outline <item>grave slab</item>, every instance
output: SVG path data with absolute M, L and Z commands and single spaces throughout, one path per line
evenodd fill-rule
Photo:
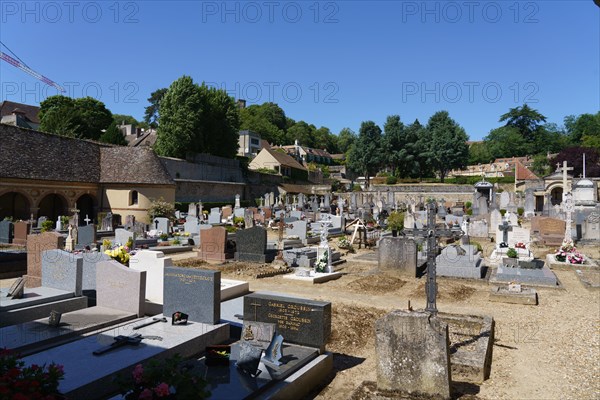
M 135 365 L 154 359 L 160 359 L 170 357 L 178 353 L 185 359 L 198 354 L 208 345 L 223 343 L 229 336 L 229 328 L 228 324 L 210 325 L 196 322 L 185 325 L 171 325 L 170 316 L 167 323 L 154 324 L 138 330 L 132 330 L 139 322 L 129 324 L 105 331 L 97 335 L 92 336 L 23 358 L 26 364 L 43 364 L 51 360 L 62 365 L 67 373 L 59 385 L 59 391 L 67 397 L 73 399 L 102 399 L 115 394 L 118 389 L 114 381 L 115 374 L 130 374 Z M 98 356 L 91 354 L 96 350 L 113 343 L 116 336 L 123 335 L 128 336 L 134 333 L 140 333 L 146 336 L 159 336 L 163 340 L 143 340 L 137 347 L 125 346 Z
M 501 286 L 492 289 L 489 296 L 489 301 L 494 302 L 499 302 L 513 304 L 533 305 L 537 305 L 538 303 L 537 291 L 532 288 L 522 288 L 521 292 L 512 292 L 506 287 Z
M 198 270 L 176 267 L 166 267 L 164 274 L 164 284 L 163 295 L 164 299 L 163 310 L 163 314 L 170 315 L 177 311 L 183 312 L 189 315 L 189 320 L 192 321 L 214 324 L 219 322 L 220 318 L 220 301 L 221 271 Z
M 288 274 L 283 276 L 284 279 L 294 280 L 316 284 L 319 283 L 324 283 L 333 280 L 338 279 L 342 276 L 341 272 L 326 273 L 322 273 L 311 271 L 310 276 L 299 276 L 294 273 Z

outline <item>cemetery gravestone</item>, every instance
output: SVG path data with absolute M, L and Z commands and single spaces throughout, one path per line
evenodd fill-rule
M 170 257 L 165 257 L 163 252 L 159 251 L 141 250 L 131 257 L 129 263 L 129 267 L 135 270 L 141 271 L 145 271 L 147 275 L 146 282 L 146 289 L 145 298 L 153 303 L 159 304 L 163 304 L 163 290 L 164 272 L 165 268 L 174 266 Z
M 184 231 L 188 233 L 190 233 L 190 235 L 198 235 L 200 230 L 199 226 L 199 222 L 197 218 L 193 216 L 188 216 L 185 223 L 184 224 Z
M 163 233 L 167 233 L 167 235 L 170 231 L 169 230 L 170 220 L 167 218 L 161 217 L 157 217 L 153 219 L 152 228 L 157 230 Z
M 208 216 L 208 223 L 211 224 L 221 224 L 221 218 L 222 220 L 221 212 L 220 208 L 216 207 L 217 208 L 211 208 L 210 214 Z
M 380 270 L 395 271 L 402 275 L 413 277 L 418 277 L 417 250 L 417 243 L 412 239 L 408 239 L 400 237 L 391 237 L 387 236 L 382 238 L 379 242 L 378 257 L 378 266 Z
M 42 228 L 42 224 L 47 220 L 47 217 L 43 216 L 42 216 L 38 218 L 37 224 L 37 228 L 40 229 Z
M 488 225 L 486 220 L 482 220 L 475 220 L 471 222 L 469 228 L 469 232 L 470 236 L 475 237 L 488 237 L 488 229 L 489 231 Z
M 126 267 L 114 260 L 99 261 L 96 266 L 96 275 L 97 305 L 105 307 L 134 312 L 140 317 L 143 317 L 145 313 L 145 304 L 144 297 L 146 289 L 146 272 L 132 269 Z
M 222 209 L 222 218 L 226 219 L 233 215 L 233 211 L 231 207 L 232 206 L 224 206 Z
M 166 267 L 164 274 L 164 292 L 163 315 L 171 315 L 178 311 L 188 314 L 189 320 L 213 325 L 218 323 L 220 319 L 220 297 L 221 275 L 221 271 L 209 271 L 175 267 Z
M 466 245 L 456 246 L 452 245 L 444 248 L 436 260 L 436 271 L 439 276 L 445 276 L 465 278 L 480 279 L 485 276 L 485 270 L 482 265 L 482 260 L 481 255 L 473 245 Z
M 77 255 L 61 250 L 49 250 L 43 252 L 42 263 L 42 271 L 41 286 L 62 290 L 72 293 L 76 296 L 82 296 L 83 264 L 83 256 Z
M 12 243 L 13 239 L 13 237 L 14 227 L 12 222 L 7 220 L 2 220 L 4 221 L 0 221 L 0 243 L 7 244 L 8 244 Z
M 200 246 L 199 257 L 203 260 L 207 260 L 224 261 L 233 257 L 233 255 L 227 245 L 227 232 L 225 228 L 221 227 L 213 227 L 213 228 L 200 231 Z
M 20 221 L 15 223 L 14 224 L 13 244 L 22 245 L 27 245 L 27 236 L 30 234 L 31 226 L 30 222 Z
M 83 226 L 79 228 L 78 235 L 78 241 L 77 246 L 79 248 L 83 248 L 86 246 L 90 246 L 90 249 L 95 247 L 96 243 L 96 229 L 95 225 L 86 225 L 88 226 Z
M 253 293 L 244 297 L 244 320 L 264 322 L 277 324 L 277 332 L 283 335 L 286 342 L 323 349 L 331 333 L 331 303 L 291 297 Z
M 129 239 L 133 240 L 134 244 L 134 248 L 135 246 L 135 241 L 136 237 L 135 233 L 121 228 L 119 228 L 115 230 L 115 242 L 119 244 L 124 246 L 129 240 Z
M 245 261 L 255 263 L 263 263 L 273 261 L 275 255 L 274 251 L 267 254 L 267 233 L 265 228 L 261 227 L 254 227 L 237 231 L 235 260 L 240 261 Z
M 504 191 L 500 194 L 500 208 L 503 209 L 507 209 L 508 206 L 510 201 L 510 196 L 508 192 Z
M 449 336 L 448 325 L 435 315 L 427 312 L 420 312 L 397 310 L 388 314 L 376 322 L 377 388 L 386 391 L 399 391 L 437 396 L 450 399 L 451 370 L 449 346 Z
M 30 288 L 42 286 L 42 268 L 43 252 L 47 250 L 60 249 L 64 248 L 65 240 L 63 236 L 55 232 L 45 232 L 38 235 L 29 235 L 27 238 L 27 264 L 26 287 Z

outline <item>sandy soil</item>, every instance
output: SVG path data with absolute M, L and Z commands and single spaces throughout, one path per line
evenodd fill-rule
M 456 398 L 471 399 L 600 399 L 600 291 L 588 289 L 581 284 L 574 271 L 555 271 L 562 285 L 562 289 L 538 288 L 539 306 L 530 306 L 488 302 L 490 287 L 486 282 L 439 278 L 438 310 L 450 313 L 492 316 L 496 322 L 496 339 L 494 345 L 491 378 L 480 385 L 455 385 Z M 377 273 L 375 264 L 351 261 L 355 255 L 349 254 L 346 262 L 337 268 L 345 274 L 340 279 L 317 285 L 286 280 L 279 276 L 255 279 L 256 271 L 270 266 L 231 263 L 223 271 L 223 277 L 248 280 L 252 291 L 269 290 L 332 302 L 332 334 L 326 349 L 334 354 L 334 373 L 308 398 L 321 399 L 349 399 L 363 381 L 376 381 L 374 351 L 374 321 L 393 309 L 406 309 L 409 301 L 414 309 L 425 307 L 424 280 Z

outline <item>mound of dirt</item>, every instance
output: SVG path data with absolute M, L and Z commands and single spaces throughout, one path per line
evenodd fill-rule
M 437 298 L 447 300 L 465 300 L 471 297 L 476 290 L 475 288 L 460 283 L 448 282 L 442 282 L 438 281 L 438 285 Z M 425 288 L 426 282 L 425 281 L 419 283 L 417 287 L 409 295 L 419 298 L 425 298 Z
M 383 294 L 395 291 L 406 285 L 406 281 L 395 277 L 383 275 L 372 275 L 359 278 L 351 282 L 346 286 L 359 292 L 371 294 Z
M 374 329 L 375 321 L 387 313 L 386 310 L 368 307 L 362 307 L 351 305 L 345 305 L 341 304 L 332 306 L 332 332 L 327 345 L 329 351 L 347 354 L 355 354 L 364 348 L 369 341 L 374 339 Z

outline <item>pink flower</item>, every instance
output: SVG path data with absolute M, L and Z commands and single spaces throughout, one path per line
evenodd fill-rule
M 137 364 L 134 369 L 132 373 L 135 383 L 139 383 L 142 381 L 143 375 L 143 368 L 141 364 Z
M 169 386 L 165 383 L 164 382 L 160 384 L 155 388 L 154 387 L 154 392 L 156 393 L 158 397 L 168 396 L 170 394 L 169 390 Z
M 153 398 L 153 394 L 151 390 L 147 388 L 141 392 L 139 396 L 139 400 L 150 400 Z

